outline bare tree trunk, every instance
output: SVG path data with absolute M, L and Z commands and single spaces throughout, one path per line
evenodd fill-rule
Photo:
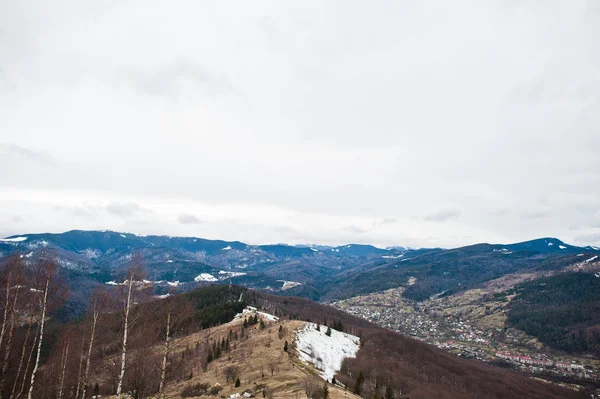
M 34 314 L 33 315 L 33 311 L 30 316 L 25 336 L 21 350 L 21 354 L 18 367 L 17 373 L 15 377 L 10 397 L 10 399 L 13 399 L 15 394 L 19 378 L 22 368 L 24 360 L 27 347 L 27 344 L 31 330 L 33 322 L 33 318 Z
M 26 381 L 27 374 L 36 346 L 39 335 L 39 324 L 38 324 L 35 332 L 34 339 L 28 358 L 20 388 L 19 392 L 16 397 L 17 399 L 20 397 L 24 390 Z
M 3 397 L 4 390 L 6 381 L 6 374 L 8 367 L 10 357 L 12 342 L 12 338 L 14 330 L 15 322 L 16 316 L 15 318 L 16 307 L 18 299 L 19 289 L 19 282 L 17 278 L 17 285 L 15 289 L 15 293 L 13 298 L 12 307 L 10 315 L 10 324 L 8 328 L 8 334 L 3 362 L 1 371 L 0 384 L 0 398 Z
M 90 341 L 87 356 L 85 362 L 85 369 L 83 381 L 82 399 L 85 399 L 86 392 L 89 385 L 89 375 L 91 359 L 92 349 L 94 341 L 96 326 L 97 321 L 98 317 L 98 313 L 94 313 L 92 323 L 92 327 L 90 337 Z
M 34 365 L 31 377 L 28 395 L 28 399 L 32 399 L 35 377 L 37 371 L 39 367 L 39 363 L 43 338 L 44 329 L 46 313 L 47 302 L 48 292 L 50 280 L 50 274 L 47 275 L 42 304 L 41 317 L 39 331 L 39 337 L 38 342 L 36 359 Z
M 12 280 L 12 269 L 9 269 L 8 271 L 5 290 L 5 299 L 2 324 L 0 330 L 0 350 L 4 342 L 4 339 L 6 328 L 8 316 L 10 299 L 10 291 Z
M 61 371 L 59 387 L 59 391 L 57 397 L 57 399 L 61 399 L 63 398 L 64 386 L 65 372 L 68 360 L 69 346 L 69 340 L 67 340 L 65 348 L 63 351 L 63 355 L 61 365 Z
M 166 374 L 167 363 L 170 345 L 170 334 L 171 312 L 172 308 L 171 307 L 171 303 L 170 300 L 167 304 L 168 308 L 167 311 L 166 334 L 164 346 L 164 351 L 162 364 L 161 369 L 161 378 L 159 388 L 159 397 L 162 398 L 164 397 L 164 386 Z
M 118 380 L 117 390 L 116 395 L 118 399 L 121 396 L 123 379 L 124 378 L 126 362 L 127 339 L 128 335 L 128 322 L 131 303 L 131 296 L 133 285 L 133 273 L 129 273 L 129 278 L 127 298 L 125 308 L 124 324 L 123 333 L 122 347 L 121 358 L 121 368 Z
M 81 352 L 79 360 L 79 368 L 77 378 L 77 382 L 75 395 L 74 399 L 79 399 L 79 395 L 82 388 L 82 382 L 83 384 L 82 378 L 82 374 L 85 355 L 84 356 L 85 348 L 85 339 L 82 339 L 82 343 Z M 84 390 L 83 396 L 85 397 L 85 392 Z

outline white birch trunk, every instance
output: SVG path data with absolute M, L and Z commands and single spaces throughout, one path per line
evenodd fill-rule
M 4 308 L 2 325 L 0 331 L 0 349 L 4 341 L 4 336 L 5 334 L 9 308 L 10 298 L 10 289 L 12 277 L 12 273 L 10 270 L 7 277 L 5 293 L 5 301 Z
M 0 397 L 3 397 L 6 380 L 6 373 L 8 369 L 9 360 L 11 351 L 12 340 L 14 329 L 16 316 L 15 315 L 17 302 L 18 298 L 19 288 L 18 282 L 17 282 L 10 315 L 10 324 L 8 327 L 8 334 L 5 351 L 5 355 L 3 361 L 1 372 L 0 385 Z
M 128 331 L 128 320 L 131 302 L 131 296 L 133 284 L 133 272 L 129 276 L 128 292 L 125 310 L 125 316 L 123 334 L 122 348 L 121 359 L 121 368 L 118 380 L 117 390 L 116 395 L 118 399 L 121 396 L 123 379 L 124 378 L 126 362 L 127 339 Z
M 65 372 L 68 359 L 69 347 L 69 341 L 67 340 L 66 346 L 64 350 L 63 351 L 63 355 L 61 367 L 61 374 L 60 378 L 59 391 L 57 397 L 57 399 L 61 399 L 63 398 L 64 386 Z
M 165 349 L 164 350 L 163 359 L 161 369 L 161 378 L 159 388 L 159 397 L 162 398 L 164 397 L 164 386 L 166 374 L 167 363 L 169 351 L 170 343 L 170 332 L 171 310 L 171 304 L 167 304 L 168 308 L 166 328 L 166 336 L 164 345 Z
M 82 399 L 85 399 L 86 392 L 89 385 L 89 375 L 91 359 L 92 349 L 94 341 L 96 325 L 98 317 L 98 313 L 94 313 L 93 317 L 91 334 L 90 337 L 90 341 L 87 354 L 86 361 L 84 376 L 84 380 L 82 392 Z
M 26 351 L 27 349 L 27 344 L 31 330 L 33 322 L 33 313 L 32 313 L 29 320 L 25 336 L 21 350 L 21 354 L 17 371 L 14 381 L 12 390 L 9 399 L 13 399 L 15 395 L 18 382 L 20 374 L 22 369 Z
M 48 292 L 49 288 L 50 278 L 49 275 L 46 281 L 42 306 L 42 311 L 41 316 L 39 333 L 39 337 L 37 345 L 37 353 L 35 362 L 31 377 L 28 395 L 28 399 L 32 399 L 35 377 L 37 371 L 39 367 L 39 363 L 41 351 L 41 347 L 43 339 L 44 327 L 45 323 L 47 300 Z
M 25 387 L 27 374 L 36 346 L 39 335 L 39 323 L 38 325 L 35 332 L 34 339 L 31 349 L 29 353 L 28 358 L 21 383 L 20 389 L 19 392 L 16 397 L 18 399 L 21 395 L 23 392 Z

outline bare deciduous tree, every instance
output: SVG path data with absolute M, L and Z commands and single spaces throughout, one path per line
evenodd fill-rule
M 34 388 L 35 377 L 39 366 L 41 352 L 41 348 L 43 341 L 44 329 L 48 306 L 49 293 L 57 274 L 57 267 L 54 259 L 43 254 L 37 262 L 35 281 L 35 292 L 40 293 L 40 306 L 39 335 L 37 345 L 37 353 L 30 381 L 28 399 L 32 399 L 32 396 Z
M 237 378 L 239 378 L 241 371 L 240 367 L 238 366 L 227 366 L 223 371 L 223 373 L 225 377 L 227 382 L 235 382 Z
M 90 303 L 91 325 L 90 335 L 88 348 L 85 358 L 85 367 L 83 377 L 82 398 L 85 399 L 86 393 L 89 386 L 89 377 L 91 358 L 98 320 L 108 301 L 108 294 L 104 290 L 99 288 L 94 293 Z
M 192 311 L 191 304 L 182 298 L 177 301 L 170 295 L 161 302 L 161 308 L 164 315 L 165 323 L 165 336 L 163 356 L 161 367 L 161 376 L 159 386 L 159 397 L 164 397 L 164 387 L 168 362 L 168 358 L 170 353 L 170 346 L 172 331 L 172 326 L 179 321 L 189 316 Z
M 9 288 L 6 293 L 8 300 L 12 293 L 12 299 L 9 303 L 10 309 L 4 308 L 4 318 L 2 328 L 3 335 L 7 328 L 7 333 L 0 375 L 0 398 L 4 393 L 6 379 L 12 346 L 12 341 L 15 324 L 19 295 L 23 278 L 23 262 L 19 255 L 14 255 L 9 261 L 7 268 L 7 274 L 11 276 L 7 278 L 7 287 Z M 6 323 L 7 311 L 8 309 L 8 323 Z
M 127 343 L 129 328 L 131 306 L 135 301 L 135 295 L 137 286 L 136 282 L 140 281 L 143 271 L 143 260 L 141 254 L 134 254 L 131 265 L 128 270 L 126 284 L 122 287 L 126 287 L 122 292 L 123 316 L 124 316 L 123 327 L 123 332 L 121 348 L 121 365 L 117 383 L 117 390 L 116 395 L 118 398 L 121 396 L 126 366 Z

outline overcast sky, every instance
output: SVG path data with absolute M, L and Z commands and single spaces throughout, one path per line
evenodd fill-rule
M 552 235 L 572 244 L 600 244 L 600 1 L 585 1 L 346 1 L 258 2 L 21 0 L 0 2 L 0 236 L 79 229 L 103 229 L 150 234 L 187 235 L 260 243 L 275 242 L 341 244 L 350 242 L 394 245 L 451 247 L 479 242 L 511 242 Z

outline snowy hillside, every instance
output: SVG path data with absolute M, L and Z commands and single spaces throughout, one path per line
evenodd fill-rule
M 330 337 L 326 335 L 327 326 L 320 326 L 320 331 L 317 330 L 317 325 L 313 323 L 306 323 L 305 327 L 297 331 L 297 347 L 300 353 L 301 360 L 313 363 L 317 369 L 321 370 L 321 376 L 330 381 L 340 368 L 343 359 L 347 357 L 355 358 L 360 346 L 360 339 L 353 335 L 340 332 L 332 329 Z

